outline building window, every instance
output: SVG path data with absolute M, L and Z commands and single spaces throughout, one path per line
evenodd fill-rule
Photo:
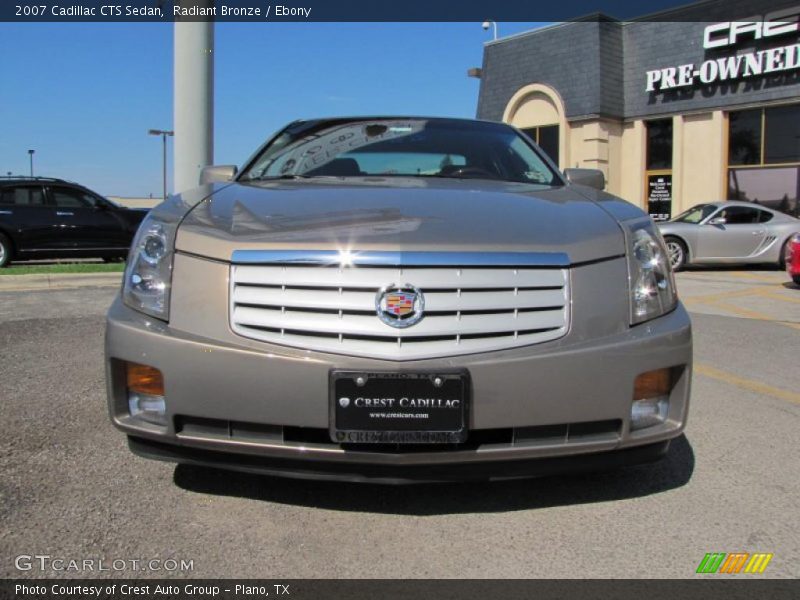
M 672 168 L 673 134 L 672 119 L 662 119 L 646 122 L 647 139 L 646 144 L 646 153 L 645 190 L 647 210 L 651 217 L 657 221 L 669 220 L 672 215 Z
M 798 189 L 800 185 L 800 167 L 769 167 L 767 168 L 751 168 L 729 169 L 728 186 L 728 199 L 754 202 L 798 217 Z
M 557 165 L 559 165 L 559 125 L 548 125 L 522 129 L 548 156 Z
M 764 139 L 764 164 L 775 164 L 800 163 L 800 106 L 784 106 L 764 109 L 765 134 Z
M 646 167 L 648 171 L 657 170 L 668 170 L 672 168 L 673 141 L 673 128 L 672 119 L 663 119 L 647 122 L 647 134 Z
M 729 113 L 728 199 L 750 201 L 797 216 L 800 208 L 797 201 L 800 194 L 800 105 L 792 105 L 739 111 Z
M 762 119 L 763 110 L 746 110 L 729 114 L 729 165 L 757 165 L 761 163 Z

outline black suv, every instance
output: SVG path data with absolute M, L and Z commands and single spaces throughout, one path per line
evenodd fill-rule
M 84 258 L 95 257 L 111 260 L 125 257 L 135 233 L 147 210 L 123 208 L 80 185 L 59 179 L 39 177 L 0 177 L 0 268 L 12 260 L 51 258 Z

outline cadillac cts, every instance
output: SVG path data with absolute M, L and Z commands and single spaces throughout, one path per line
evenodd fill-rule
M 234 167 L 206 167 L 198 188 L 173 197 L 150 212 L 134 239 L 120 294 L 109 311 L 106 346 L 109 409 L 114 424 L 127 435 L 132 452 L 150 458 L 301 477 L 391 482 L 510 478 L 618 466 L 658 459 L 686 426 L 693 348 L 690 321 L 677 297 L 664 242 L 650 218 L 633 205 L 605 193 L 601 172 L 577 169 L 561 173 L 526 136 L 505 124 L 451 119 L 385 117 L 301 121 L 290 124 L 259 149 L 238 174 Z

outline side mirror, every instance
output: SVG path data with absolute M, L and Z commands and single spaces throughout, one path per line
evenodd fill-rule
M 715 226 L 718 226 L 725 225 L 727 221 L 725 217 L 717 217 L 708 221 L 707 224 Z
M 224 182 L 231 181 L 238 171 L 238 167 L 235 165 L 215 165 L 213 166 L 206 166 L 201 171 L 199 183 L 203 185 L 215 182 Z
M 596 189 L 601 191 L 605 189 L 605 178 L 604 174 L 601 170 L 580 168 L 568 168 L 563 171 L 566 178 L 570 183 L 582 185 Z

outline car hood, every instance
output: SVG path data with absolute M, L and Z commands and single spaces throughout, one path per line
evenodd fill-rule
M 545 188 L 533 185 L 472 180 L 405 178 L 364 178 L 354 179 L 297 180 L 235 184 L 220 188 L 190 210 L 179 227 L 176 242 L 176 250 L 227 261 L 237 249 L 375 250 L 392 251 L 565 252 L 573 264 L 625 254 L 624 238 L 619 224 L 609 213 L 574 187 Z

